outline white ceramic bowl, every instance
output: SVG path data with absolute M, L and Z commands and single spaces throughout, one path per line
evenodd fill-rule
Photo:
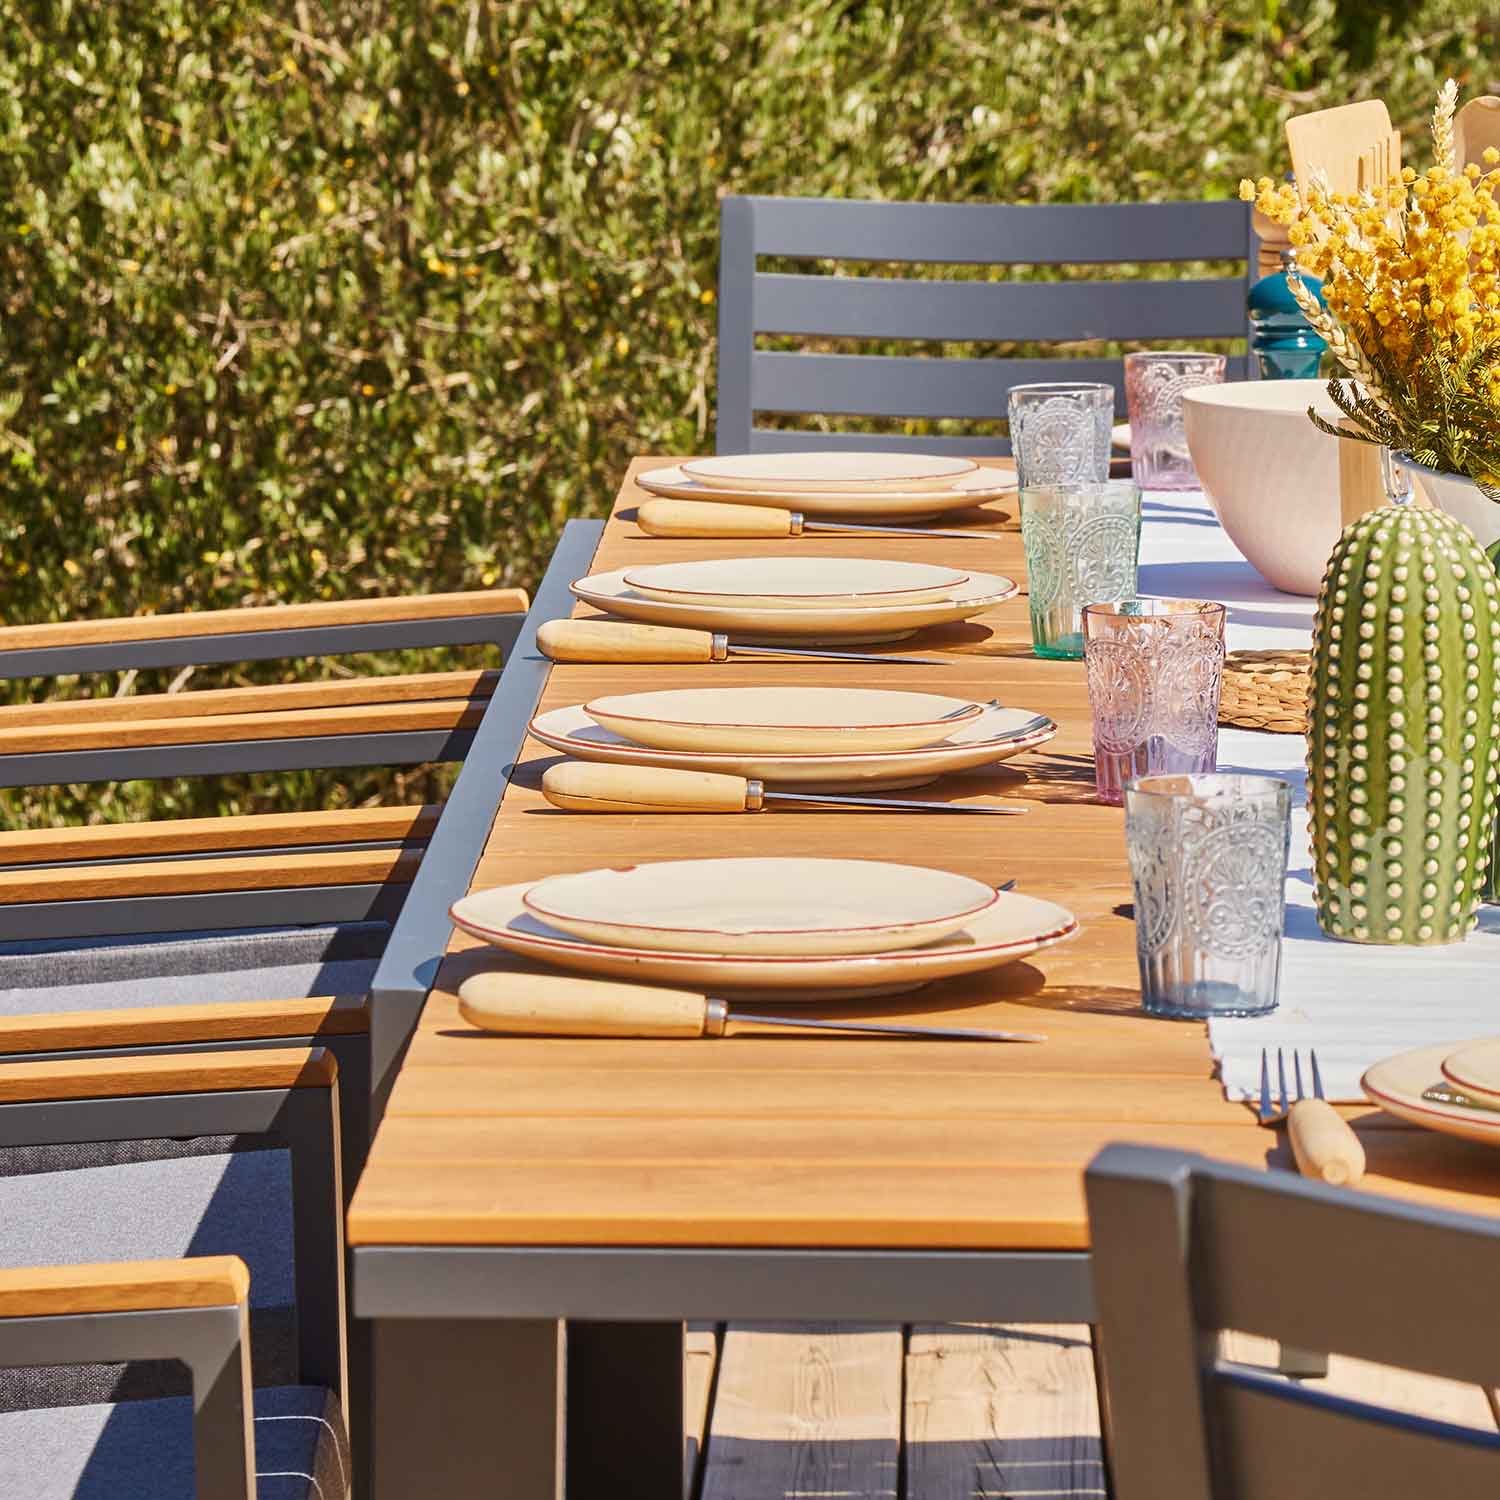
M 1337 438 L 1318 430 L 1305 413 L 1310 405 L 1331 421 L 1338 415 L 1321 380 L 1259 380 L 1193 388 L 1182 394 L 1187 443 L 1200 481 L 1230 539 L 1274 588 L 1297 595 L 1316 596 L 1327 561 L 1341 531 Z
M 1438 471 L 1419 464 L 1406 455 L 1397 454 L 1394 461 L 1407 471 L 1431 504 L 1453 516 L 1467 526 L 1480 546 L 1487 548 L 1500 539 L 1500 505 L 1490 500 L 1472 479 L 1460 475 Z

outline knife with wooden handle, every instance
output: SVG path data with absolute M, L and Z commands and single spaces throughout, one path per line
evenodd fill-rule
M 1364 1148 L 1349 1123 L 1325 1099 L 1309 1098 L 1292 1103 L 1287 1118 L 1288 1139 L 1301 1174 L 1335 1185 L 1354 1185 L 1364 1176 L 1366 1164 Z
M 999 534 L 992 531 L 965 531 L 808 519 L 803 513 L 777 507 L 682 500 L 654 499 L 640 504 L 636 520 L 641 530 L 650 536 L 699 539 L 761 537 L 798 537 L 810 532 L 869 532 L 963 540 L 984 539 L 999 540 Z
M 797 657 L 879 664 L 944 665 L 940 659 L 784 646 L 753 646 L 731 643 L 725 634 L 684 628 L 601 620 L 558 619 L 545 622 L 538 629 L 537 640 L 540 650 L 554 661 L 566 663 L 705 663 L 726 661 L 736 656 Z
M 1042 1042 L 1045 1035 L 971 1028 L 930 1027 L 893 1022 L 833 1021 L 734 1011 L 723 1000 L 670 988 L 573 976 L 511 971 L 489 971 L 472 975 L 459 985 L 459 1010 L 464 1019 L 480 1029 L 518 1035 L 681 1038 L 730 1037 L 742 1034 L 734 1029 L 736 1021 L 808 1032 L 831 1032 L 948 1040 L 999 1042 Z
M 542 776 L 542 793 L 552 805 L 568 810 L 604 813 L 738 813 L 763 811 L 769 802 L 814 803 L 867 807 L 881 810 L 1016 816 L 1029 810 L 1020 805 L 983 806 L 880 797 L 765 791 L 762 782 L 728 774 L 654 767 L 570 761 L 549 767 Z

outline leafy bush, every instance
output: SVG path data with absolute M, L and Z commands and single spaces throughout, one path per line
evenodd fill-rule
M 892 0 L 324 0 L 14 1 L 0 48 L 0 524 L 8 622 L 534 582 L 562 520 L 604 507 L 630 454 L 700 449 L 712 439 L 716 195 L 723 190 L 900 198 L 1072 201 L 1225 195 L 1283 153 L 1279 125 L 1288 113 L 1374 92 L 1410 130 L 1449 71 L 1472 93 L 1497 86 L 1480 62 L 1496 33 L 1480 0 L 1354 5 L 1325 0 L 1085 0 L 1001 5 L 956 0 L 903 8 Z M 73 810 L 112 817 L 126 804 L 83 797 Z

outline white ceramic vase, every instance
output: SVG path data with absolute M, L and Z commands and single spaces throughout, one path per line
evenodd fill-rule
M 1433 469 L 1418 463 L 1407 454 L 1395 452 L 1392 456 L 1396 466 L 1406 474 L 1408 484 L 1415 481 L 1432 505 L 1459 520 L 1468 527 L 1481 547 L 1485 549 L 1500 540 L 1500 503 L 1490 500 L 1473 480 L 1465 476 Z M 1400 499 L 1400 495 L 1392 493 L 1392 499 Z

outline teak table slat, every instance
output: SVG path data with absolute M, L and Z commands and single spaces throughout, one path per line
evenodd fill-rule
M 958 871 L 1056 901 L 1080 917 L 1080 936 L 1025 962 L 900 996 L 808 1006 L 809 1016 L 876 1016 L 1046 1032 L 1037 1046 L 757 1036 L 711 1041 L 500 1038 L 477 1033 L 457 1016 L 456 986 L 477 967 L 516 962 L 458 934 L 452 939 L 393 1087 L 349 1216 L 358 1312 L 377 1319 L 377 1390 L 403 1409 L 376 1429 L 379 1500 L 428 1475 L 432 1449 L 404 1443 L 398 1424 L 432 1422 L 470 1435 L 447 1453 L 449 1492 L 484 1494 L 494 1465 L 526 1450 L 512 1493 L 552 1494 L 561 1435 L 544 1422 L 495 1428 L 488 1392 L 498 1380 L 534 1389 L 561 1370 L 554 1318 L 625 1320 L 612 1358 L 631 1368 L 638 1454 L 681 1436 L 680 1408 L 656 1410 L 645 1393 L 681 1378 L 671 1319 L 690 1318 L 1087 1320 L 1091 1311 L 1082 1169 L 1103 1145 L 1119 1139 L 1180 1147 L 1255 1165 L 1294 1169 L 1283 1138 L 1222 1097 L 1202 1024 L 1150 1020 L 1141 1013 L 1121 811 L 1096 802 L 1083 665 L 1033 656 L 1024 592 L 979 619 L 871 650 L 941 657 L 939 666 L 742 658 L 711 666 L 555 665 L 541 688 L 540 709 L 579 704 L 597 695 L 687 685 L 876 685 L 990 699 L 1052 715 L 1061 732 L 1042 750 L 905 795 L 1007 801 L 1030 811 L 1013 819 L 782 808 L 756 815 L 585 815 L 554 810 L 539 793 L 540 775 L 558 756 L 531 738 L 523 741 L 470 886 L 476 889 L 619 863 L 717 855 L 810 855 L 884 859 Z M 635 461 L 591 563 L 570 575 L 650 561 L 779 553 L 923 560 L 1025 578 L 1013 496 L 943 523 L 972 526 L 975 541 L 826 533 L 783 541 L 647 539 L 628 518 L 646 496 L 632 476 L 658 459 Z M 1369 1156 L 1369 1189 L 1440 1205 L 1494 1213 L 1500 1193 L 1500 1155 L 1409 1128 L 1374 1110 L 1349 1109 Z
M 558 756 L 528 738 L 473 882 L 477 888 L 640 859 L 789 854 L 891 859 L 1006 881 L 1075 910 L 1084 928 L 1075 940 L 1017 965 L 873 1003 L 808 1006 L 809 1015 L 876 1015 L 1046 1031 L 1050 1040 L 1037 1047 L 755 1037 L 716 1041 L 513 1040 L 476 1036 L 457 1016 L 454 988 L 465 972 L 498 960 L 471 940 L 457 935 L 402 1069 L 350 1216 L 353 1245 L 432 1243 L 767 1244 L 838 1245 L 924 1244 L 947 1249 L 1086 1245 L 1081 1167 L 1108 1140 L 1145 1139 L 1262 1163 L 1287 1164 L 1283 1142 L 1221 1096 L 1201 1025 L 1148 1020 L 1140 1012 L 1121 811 L 1094 802 L 1089 715 L 1082 665 L 1033 657 L 1024 592 L 982 618 L 876 650 L 944 657 L 943 667 L 743 659 L 710 666 L 554 666 L 540 708 L 585 702 L 593 695 L 685 685 L 862 683 L 995 699 L 1055 716 L 1061 733 L 1039 752 L 911 794 L 1014 801 L 1031 810 L 1016 820 L 782 808 L 758 815 L 592 816 L 556 811 L 539 794 L 539 773 Z M 1025 577 L 1013 499 L 994 502 L 975 542 L 827 533 L 785 541 L 647 539 L 625 518 L 646 495 L 627 478 L 591 569 L 600 572 L 638 561 L 778 553 L 916 559 Z M 1500 1175 L 1490 1154 L 1449 1141 L 1421 1148 L 1377 1111 L 1357 1111 L 1370 1157 L 1369 1188 L 1492 1209 Z M 847 1125 L 898 1120 L 954 1140 L 950 1163 L 915 1145 L 921 1181 L 879 1181 L 906 1158 L 894 1125 L 871 1137 Z M 629 1123 L 629 1171 L 623 1171 L 614 1122 Z M 789 1169 L 780 1193 L 765 1174 L 781 1158 Z M 1412 1181 L 1413 1158 L 1429 1160 L 1435 1174 Z M 594 1122 L 592 1158 L 574 1122 Z M 815 1156 L 818 1172 L 792 1167 Z

